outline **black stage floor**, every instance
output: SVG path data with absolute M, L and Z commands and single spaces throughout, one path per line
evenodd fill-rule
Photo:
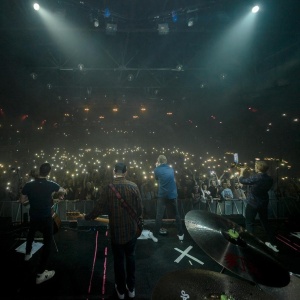
M 23 261 L 25 255 L 14 250 L 19 246 L 24 243 L 26 234 L 26 224 L 14 225 L 8 227 L 1 231 L 1 254 L 3 267 L 1 290 L 1 299 L 117 299 L 114 284 L 113 262 L 110 245 L 107 235 L 108 225 L 91 223 L 64 222 L 55 236 L 55 242 L 48 268 L 57 271 L 52 279 L 39 285 L 35 285 L 35 268 L 39 253 L 39 249 L 28 262 Z M 201 249 L 185 228 L 185 237 L 183 242 L 179 241 L 176 235 L 175 224 L 171 221 L 164 224 L 169 233 L 165 236 L 158 236 L 159 240 L 156 244 L 150 239 L 138 239 L 136 254 L 136 299 L 152 299 L 153 292 L 168 273 L 177 271 L 180 278 L 180 270 L 190 270 L 194 269 L 222 275 L 219 288 L 226 285 L 227 278 L 234 278 L 242 283 L 246 282 L 253 291 L 258 291 L 275 299 L 299 299 L 300 289 L 300 233 L 289 230 L 284 221 L 277 220 L 272 223 L 277 231 L 279 253 L 275 253 L 267 247 L 266 253 L 273 256 L 278 262 L 282 263 L 290 273 L 291 281 L 285 288 L 271 288 L 247 281 L 241 276 L 226 269 Z M 213 299 L 213 295 L 205 298 L 202 291 L 206 283 L 200 275 L 199 282 L 193 288 L 198 289 L 196 298 L 190 297 L 183 293 L 174 298 L 170 296 L 170 290 L 175 283 L 170 281 L 157 299 Z M 145 220 L 145 230 L 151 229 L 154 224 L 154 220 Z M 263 241 L 264 233 L 258 225 L 257 237 Z M 245 297 L 235 297 L 235 299 L 251 299 L 245 293 Z M 42 242 L 38 235 L 35 242 Z M 281 274 L 269 274 L 278 278 Z M 218 248 L 218 243 L 214 246 Z

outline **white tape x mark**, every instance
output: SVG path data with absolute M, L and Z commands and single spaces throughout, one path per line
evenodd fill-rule
M 184 251 L 183 251 L 177 248 L 173 248 L 177 251 L 181 253 L 183 253 L 173 262 L 179 263 L 182 259 L 182 258 L 186 256 L 202 265 L 204 264 L 203 262 L 188 254 L 188 252 L 194 247 L 190 246 Z

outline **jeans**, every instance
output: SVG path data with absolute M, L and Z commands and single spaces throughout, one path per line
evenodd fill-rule
M 129 290 L 132 291 L 135 287 L 135 250 L 137 241 L 137 237 L 125 244 L 117 244 L 111 243 L 113 256 L 114 260 L 114 267 L 115 283 L 117 287 L 120 294 L 124 294 L 126 290 L 126 283 Z M 126 264 L 126 270 L 125 267 L 125 262 Z
M 166 208 L 167 205 L 170 206 L 172 214 L 175 215 L 177 229 L 178 235 L 182 235 L 183 233 L 181 218 L 180 217 L 178 207 L 178 202 L 176 198 L 174 199 L 158 198 L 157 201 L 157 209 L 155 227 L 154 231 L 154 235 L 158 234 L 162 224 L 162 221 Z
M 268 206 L 264 207 L 256 208 L 248 204 L 246 205 L 245 214 L 245 221 L 246 229 L 249 233 L 253 234 L 254 232 L 255 219 L 257 214 L 258 214 L 261 224 L 267 235 L 268 241 L 274 245 L 276 241 L 273 230 L 269 224 L 268 219 Z
M 44 272 L 51 252 L 51 249 L 53 237 L 53 220 L 51 215 L 50 217 L 44 218 L 37 220 L 30 220 L 29 230 L 27 235 L 26 248 L 26 254 L 30 254 L 36 231 L 40 231 L 42 233 L 43 237 L 43 246 L 41 249 L 41 255 L 39 265 L 37 269 L 37 273 L 40 274 Z

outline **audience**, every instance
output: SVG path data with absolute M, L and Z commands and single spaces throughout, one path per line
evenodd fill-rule
M 226 158 L 218 159 L 218 164 L 214 163 L 209 155 L 205 158 L 184 152 L 177 148 L 169 149 L 144 149 L 140 147 L 127 148 L 123 149 L 82 149 L 78 149 L 78 153 L 69 152 L 65 149 L 54 148 L 43 151 L 37 151 L 31 156 L 28 152 L 23 161 L 19 159 L 17 168 L 8 163 L 1 163 L 0 183 L 1 201 L 15 201 L 17 197 L 16 192 L 28 181 L 32 180 L 36 166 L 44 161 L 48 161 L 53 166 L 50 178 L 58 183 L 67 190 L 63 200 L 71 200 L 92 201 L 97 199 L 101 190 L 111 180 L 112 168 L 116 160 L 126 160 L 130 169 L 129 179 L 137 183 L 145 200 L 145 212 L 151 215 L 152 207 L 156 204 L 157 192 L 157 183 L 154 178 L 152 163 L 159 153 L 164 152 L 168 157 L 172 158 L 178 192 L 178 199 L 183 205 L 184 213 L 191 209 L 197 209 L 199 205 L 199 193 L 203 194 L 203 190 L 210 192 L 209 198 L 217 199 L 219 197 L 224 200 L 224 191 L 225 187 L 230 199 L 245 199 L 248 190 L 236 181 L 235 169 L 227 168 L 228 163 Z M 300 200 L 300 185 L 298 180 L 283 178 L 275 179 L 274 190 L 278 198 L 287 197 Z M 217 173 L 222 174 L 218 179 Z M 227 186 L 230 182 L 232 189 Z M 200 166 L 195 169 L 195 165 Z

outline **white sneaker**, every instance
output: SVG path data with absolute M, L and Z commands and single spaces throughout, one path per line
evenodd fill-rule
M 55 275 L 55 271 L 52 270 L 52 271 L 45 270 L 42 274 L 37 274 L 36 280 L 36 284 L 39 284 L 50 279 Z
M 183 241 L 184 237 L 184 234 L 180 235 L 177 235 L 180 241 Z
M 152 232 L 150 231 L 148 235 L 148 237 L 152 239 L 154 242 L 158 242 L 158 239 L 154 236 Z
M 25 254 L 25 256 L 24 260 L 27 261 L 31 259 L 32 255 L 31 253 L 29 254 Z
M 134 298 L 135 296 L 135 289 L 132 290 L 134 291 L 130 291 L 127 286 L 126 284 L 126 289 L 128 290 L 128 294 L 129 298 Z
M 276 245 L 273 245 L 269 242 L 265 242 L 266 247 L 267 246 L 275 252 L 279 253 L 278 252 L 280 251 L 278 250 Z
M 119 299 L 124 299 L 125 297 L 125 295 L 124 294 L 120 294 L 117 288 L 117 286 L 115 283 L 115 288 Z

